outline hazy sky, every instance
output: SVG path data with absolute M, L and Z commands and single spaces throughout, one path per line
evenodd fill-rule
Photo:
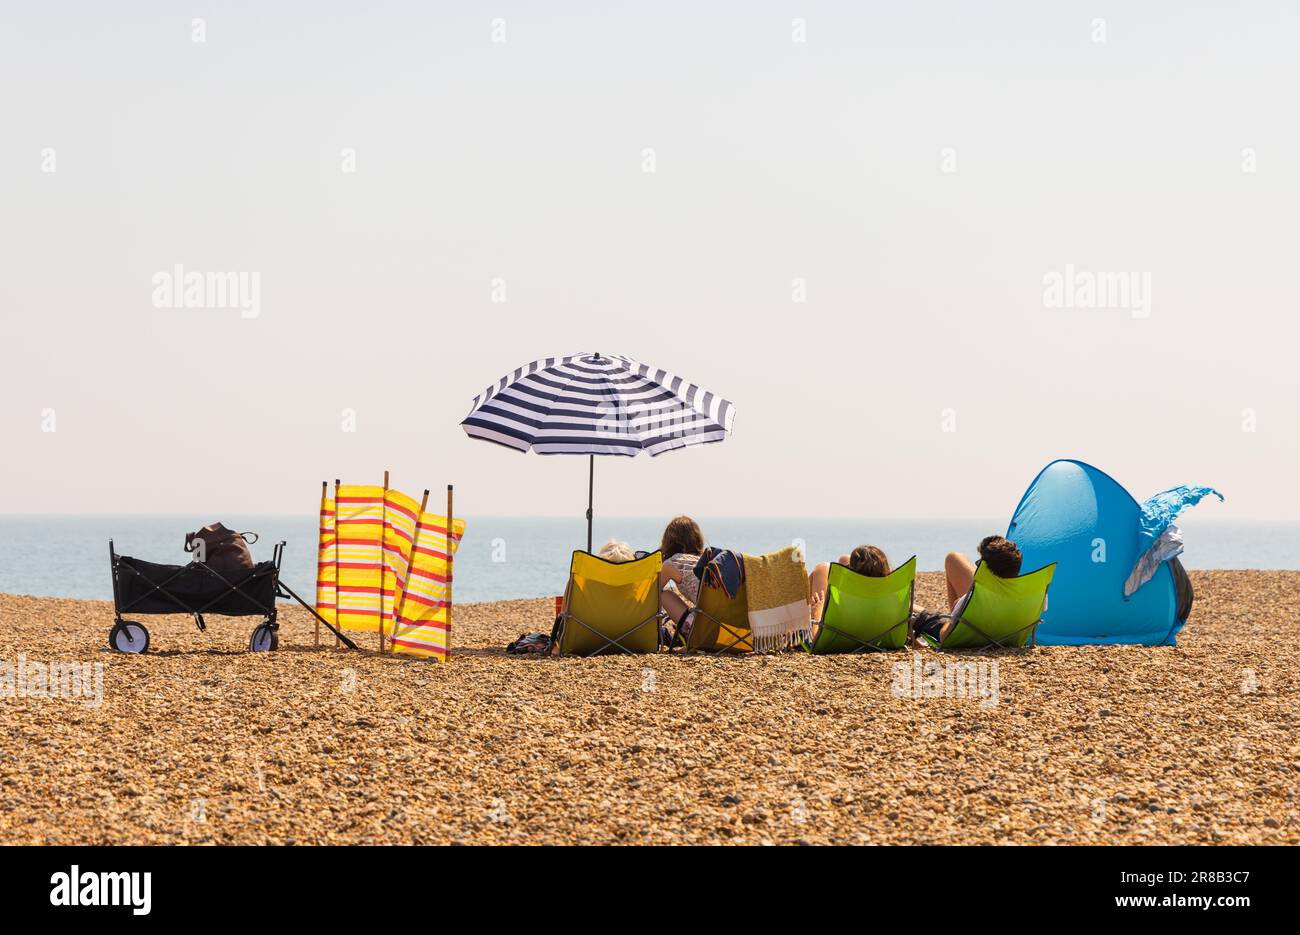
M 504 372 L 538 357 L 592 350 L 622 354 L 672 370 L 734 401 L 739 412 L 729 441 L 650 458 L 597 461 L 597 510 L 607 515 L 1008 516 L 1027 483 L 1053 457 L 1081 457 L 1111 473 L 1140 498 L 1179 482 L 1215 484 L 1228 498 L 1199 512 L 1227 518 L 1300 518 L 1300 281 L 1297 277 L 1300 7 L 1279 3 L 797 3 L 5 3 L 0 28 L 0 304 L 5 334 L 0 369 L 0 511 L 313 512 L 321 478 L 377 483 L 386 467 L 407 492 L 456 483 L 460 514 L 579 514 L 586 506 L 586 459 L 521 455 L 465 437 L 458 425 L 475 395 Z M 184 270 L 258 274 L 260 309 L 156 307 L 155 276 Z M 1046 282 L 1068 270 L 1149 278 L 1149 316 L 1125 307 L 1048 307 Z

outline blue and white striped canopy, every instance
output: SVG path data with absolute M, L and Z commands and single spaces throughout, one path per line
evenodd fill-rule
M 524 451 L 532 450 L 540 454 L 581 454 L 634 456 L 643 451 L 655 456 L 674 449 L 724 440 L 731 430 L 735 412 L 732 403 L 673 374 L 619 355 L 582 354 L 536 360 L 499 379 L 475 399 L 471 411 L 461 424 L 468 435 Z

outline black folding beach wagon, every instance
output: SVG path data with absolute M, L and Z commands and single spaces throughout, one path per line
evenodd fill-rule
M 333 631 L 338 632 L 280 580 L 280 567 L 286 542 L 282 541 L 275 546 L 272 560 L 260 562 L 249 568 L 215 570 L 205 562 L 193 561 L 184 565 L 159 564 L 117 554 L 111 539 L 109 543 L 115 612 L 114 623 L 109 635 L 109 647 L 121 652 L 143 654 L 150 646 L 149 632 L 140 622 L 123 618 L 125 614 L 191 614 L 200 630 L 207 630 L 203 614 L 231 616 L 262 616 L 262 621 L 253 630 L 249 643 L 249 651 L 262 652 L 275 650 L 279 643 L 276 603 L 277 598 L 293 599 L 313 613 Z M 337 634 L 349 648 L 355 648 L 349 639 Z

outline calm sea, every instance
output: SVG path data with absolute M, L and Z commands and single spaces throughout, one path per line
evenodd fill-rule
M 107 541 L 112 538 L 119 553 L 165 563 L 185 563 L 189 558 L 182 548 L 185 533 L 213 520 L 209 517 L 174 515 L 5 515 L 0 517 L 0 592 L 62 597 L 111 599 Z M 967 521 L 820 519 L 700 519 L 709 542 L 751 553 L 768 552 L 801 540 L 811 562 L 832 560 L 862 541 L 881 545 L 895 562 L 917 553 L 920 570 L 938 570 L 946 553 L 954 548 L 970 552 L 983 535 L 1005 531 L 1007 520 Z M 455 570 L 455 595 L 459 603 L 554 595 L 563 589 L 572 550 L 586 546 L 584 519 L 470 518 Z M 1188 568 L 1243 568 L 1300 569 L 1300 523 L 1244 523 L 1198 520 L 1192 515 L 1180 522 L 1188 548 L 1182 559 Z M 275 541 L 288 540 L 282 578 L 309 601 L 314 593 L 315 517 L 271 515 L 222 516 L 227 526 L 262 534 L 253 551 L 256 559 L 269 558 Z M 594 536 L 596 548 L 612 537 L 648 550 L 657 547 L 663 519 L 597 518 Z

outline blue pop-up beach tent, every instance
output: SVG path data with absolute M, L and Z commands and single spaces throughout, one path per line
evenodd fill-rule
M 1143 507 L 1114 479 L 1091 465 L 1072 460 L 1057 460 L 1046 466 L 1032 482 L 1015 510 L 1007 534 L 1023 552 L 1023 569 L 1032 570 L 1056 562 L 1057 569 L 1050 588 L 1049 606 L 1037 631 L 1038 643 L 1073 645 L 1096 644 L 1172 645 L 1191 608 L 1190 585 L 1176 558 L 1150 560 L 1153 575 L 1126 597 L 1125 586 L 1139 561 L 1183 509 L 1211 493 L 1220 496 L 1210 488 L 1177 487 L 1156 495 Z

